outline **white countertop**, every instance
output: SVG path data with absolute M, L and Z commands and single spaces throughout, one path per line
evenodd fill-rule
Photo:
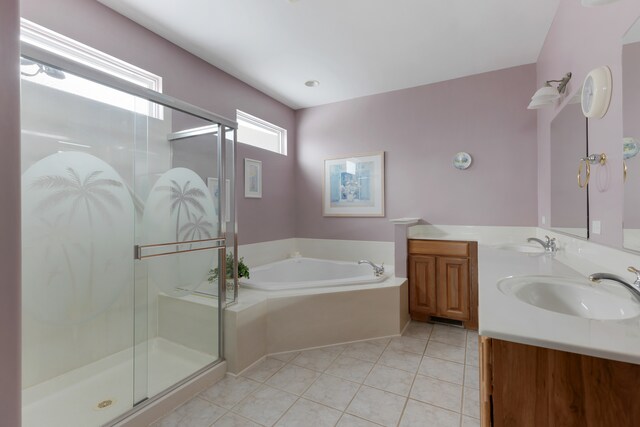
M 499 249 L 481 245 L 479 249 L 478 269 L 479 273 L 479 335 L 526 344 L 640 364 L 640 316 L 623 320 L 594 320 L 562 314 L 542 309 L 525 303 L 504 294 L 497 288 L 497 282 L 506 277 L 528 275 L 547 275 L 585 278 L 585 274 L 579 273 L 550 255 L 535 255 Z M 603 282 L 599 286 L 626 298 L 633 299 L 630 293 L 621 286 Z M 591 274 L 602 270 L 594 264 Z

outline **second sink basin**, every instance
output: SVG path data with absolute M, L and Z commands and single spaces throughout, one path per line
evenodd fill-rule
M 505 294 L 528 304 L 547 310 L 568 315 L 591 319 L 606 320 L 617 320 L 634 317 L 640 315 L 640 305 L 630 297 L 628 298 L 615 294 L 592 283 L 586 279 L 548 276 L 524 276 L 507 278 L 498 282 L 497 287 Z

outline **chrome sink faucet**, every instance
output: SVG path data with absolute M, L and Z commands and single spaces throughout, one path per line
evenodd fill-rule
M 540 244 L 541 244 L 545 251 L 546 252 L 553 253 L 557 252 L 556 239 L 554 238 L 550 238 L 549 236 L 545 236 L 546 240 L 546 242 L 541 240 L 542 239 L 534 238 L 532 237 L 527 239 L 527 242 L 536 242 Z
M 380 266 L 378 266 L 372 262 L 368 260 L 362 260 L 358 261 L 358 264 L 368 264 L 372 266 L 374 270 L 374 276 L 379 277 L 383 275 L 385 271 L 384 268 L 384 263 Z
M 631 272 L 636 274 L 636 278 L 633 284 L 631 284 L 626 281 L 621 277 L 613 274 L 605 273 L 596 273 L 589 276 L 589 280 L 590 280 L 596 283 L 600 282 L 602 280 L 610 280 L 619 283 L 625 287 L 634 295 L 636 299 L 640 302 L 640 270 L 639 270 L 631 266 L 627 270 Z

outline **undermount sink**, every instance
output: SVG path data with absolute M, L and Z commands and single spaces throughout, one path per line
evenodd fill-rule
M 512 243 L 514 244 L 503 244 L 495 246 L 496 249 L 506 250 L 524 253 L 537 254 L 541 254 L 545 252 L 544 248 L 540 245 L 528 244 L 521 243 L 523 244 Z
M 640 315 L 640 304 L 630 296 L 628 297 L 613 293 L 588 281 L 587 279 L 546 276 L 522 276 L 507 278 L 499 281 L 497 285 L 500 291 L 507 295 L 539 308 L 563 314 L 590 319 L 605 320 L 617 320 L 631 318 Z

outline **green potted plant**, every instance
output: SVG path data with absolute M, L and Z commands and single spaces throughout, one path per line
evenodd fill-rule
M 226 279 L 233 279 L 233 270 L 234 258 L 232 253 L 227 253 L 226 258 Z M 244 259 L 242 256 L 238 261 L 238 278 L 243 277 L 250 278 L 250 274 L 248 266 L 244 263 Z M 218 278 L 219 272 L 217 267 L 210 270 L 208 280 L 211 284 Z M 227 280 L 227 292 L 233 292 L 234 282 Z

